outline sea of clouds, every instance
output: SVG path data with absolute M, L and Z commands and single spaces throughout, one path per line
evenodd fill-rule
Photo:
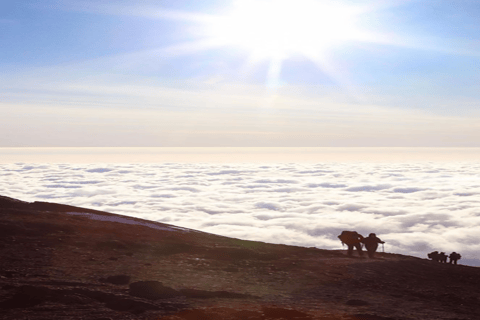
M 60 203 L 106 211 L 237 238 L 328 249 L 341 249 L 342 245 L 337 237 L 342 230 L 355 230 L 364 235 L 374 232 L 385 242 L 385 251 L 424 257 L 429 251 L 461 252 L 464 264 L 479 265 L 480 252 L 480 163 L 456 162 L 444 163 L 432 162 L 404 163 L 267 163 L 246 164 L 194 163 L 76 164 L 72 163 L 54 164 L 0 163 L 0 194 L 26 201 L 43 201 Z

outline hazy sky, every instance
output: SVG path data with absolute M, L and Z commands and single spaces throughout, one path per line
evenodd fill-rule
M 478 136 L 479 110 L 480 2 L 464 0 L 446 1 L 351 1 L 277 0 L 205 1 L 167 0 L 163 1 L 103 0 L 2 0 L 0 7 L 0 147 L 107 146 L 290 147 L 381 146 L 480 147 Z

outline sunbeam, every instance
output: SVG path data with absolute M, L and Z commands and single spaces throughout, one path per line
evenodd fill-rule
M 287 0 L 276 1 L 270 0 L 243 0 L 233 2 L 219 14 L 207 16 L 203 15 L 198 19 L 192 19 L 192 15 L 187 15 L 190 22 L 194 20 L 199 23 L 199 28 L 195 28 L 195 35 L 198 39 L 187 44 L 181 44 L 165 49 L 169 51 L 176 51 L 180 48 L 188 48 L 193 52 L 203 50 L 229 48 L 247 56 L 243 70 L 252 70 L 259 62 L 268 61 L 269 66 L 265 79 L 265 86 L 271 89 L 278 87 L 281 83 L 282 66 L 285 60 L 297 57 L 304 57 L 313 61 L 321 71 L 337 83 L 347 86 L 348 80 L 341 76 L 332 64 L 328 66 L 328 61 L 325 57 L 326 53 L 336 47 L 351 42 L 386 42 L 386 37 L 363 29 L 360 25 L 363 16 L 376 8 L 372 6 L 362 6 L 330 1 L 302 0 L 297 1 Z M 180 50 L 183 54 L 188 54 L 188 50 Z

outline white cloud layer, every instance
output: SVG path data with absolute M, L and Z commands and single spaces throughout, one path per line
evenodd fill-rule
M 342 230 L 356 230 L 365 236 L 374 231 L 385 242 L 385 251 L 425 257 L 431 251 L 460 252 L 465 259 L 480 259 L 480 237 L 478 233 L 480 222 L 480 162 L 466 163 L 409 162 L 405 163 L 276 163 L 238 164 L 199 163 L 73 164 L 40 164 L 12 163 L 0 164 L 0 194 L 28 201 L 48 201 L 96 209 L 238 238 L 329 249 L 342 249 L 337 237 Z

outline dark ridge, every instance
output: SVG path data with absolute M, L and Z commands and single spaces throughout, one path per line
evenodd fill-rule
M 26 206 L 28 205 L 28 202 L 26 202 L 8 197 L 0 195 L 0 208 L 10 208 Z
M 61 204 L 52 203 L 48 202 L 35 201 L 35 202 L 29 204 L 29 208 L 35 210 L 41 211 L 64 212 L 76 212 L 91 213 L 105 215 L 111 215 L 111 214 L 107 212 L 90 209 Z

